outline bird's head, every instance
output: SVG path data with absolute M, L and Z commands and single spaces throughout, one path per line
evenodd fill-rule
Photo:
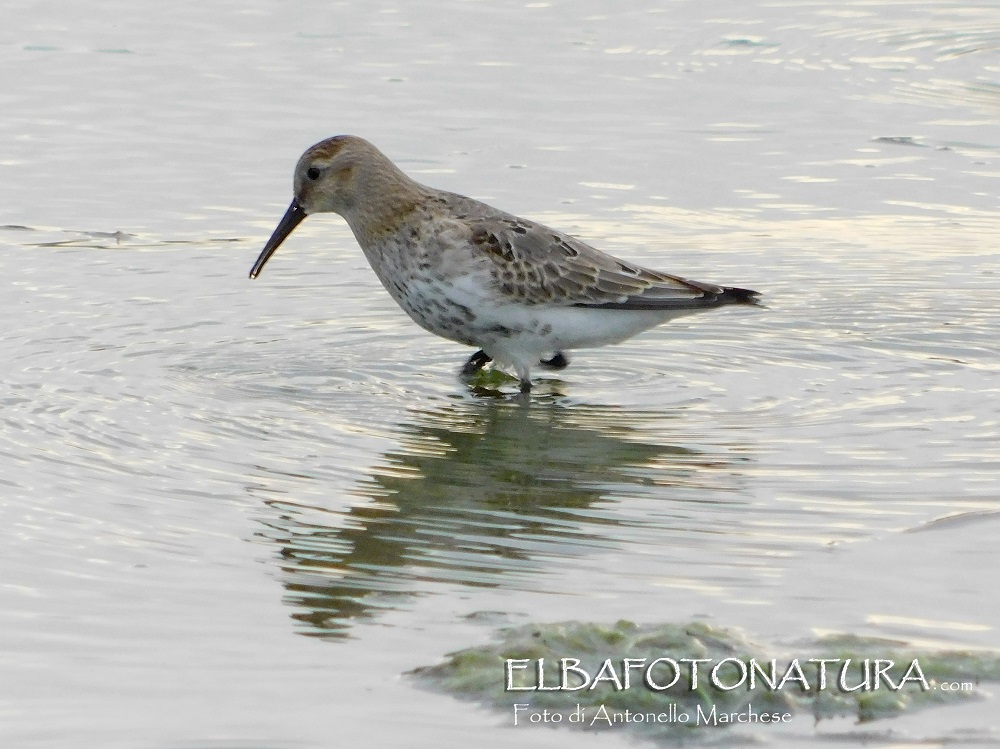
M 399 186 L 415 185 L 393 165 L 391 161 L 370 143 L 356 136 L 342 135 L 324 140 L 305 151 L 296 164 L 293 183 L 294 195 L 292 202 L 267 242 L 250 272 L 250 278 L 256 278 L 272 254 L 304 218 L 312 213 L 333 212 L 342 215 L 353 225 L 352 217 L 359 216 L 364 217 L 375 209 L 378 197 L 399 190 Z

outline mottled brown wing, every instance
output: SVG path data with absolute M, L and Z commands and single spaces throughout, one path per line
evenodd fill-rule
M 561 303 L 567 306 L 593 306 L 605 308 L 660 310 L 694 308 L 719 304 L 727 294 L 727 288 L 688 280 L 625 262 L 601 252 L 574 238 L 533 222 L 511 216 L 501 215 L 469 221 L 474 248 L 492 261 L 492 274 L 499 291 L 527 303 Z

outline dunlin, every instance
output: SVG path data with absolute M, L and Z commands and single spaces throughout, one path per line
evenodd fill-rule
M 331 211 L 344 217 L 384 288 L 418 325 L 443 338 L 478 348 L 461 370 L 469 376 L 491 361 L 518 374 L 522 393 L 531 390 L 530 371 L 537 364 L 561 369 L 569 362 L 564 351 L 617 343 L 675 317 L 732 303 L 754 304 L 759 292 L 688 280 L 617 259 L 557 230 L 517 217 L 470 198 L 424 186 L 409 178 L 372 144 L 355 136 L 336 136 L 312 146 L 301 156 L 294 171 L 294 198 L 249 273 L 255 279 L 276 249 L 307 215 Z

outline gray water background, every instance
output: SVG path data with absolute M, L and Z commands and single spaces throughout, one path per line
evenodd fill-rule
M 0 554 L 0 739 L 8 747 L 309 748 L 357 743 L 438 747 L 480 742 L 525 746 L 630 746 L 625 735 L 512 729 L 510 718 L 419 689 L 402 673 L 489 638 L 496 626 L 541 620 L 707 621 L 777 643 L 825 632 L 854 632 L 943 647 L 1000 647 L 996 549 L 1000 540 L 1000 249 L 1000 8 L 989 2 L 559 2 L 265 3 L 6 2 L 0 18 Z M 344 131 L 368 137 L 417 179 L 550 224 L 625 258 L 689 277 L 762 290 L 767 310 L 728 309 L 679 321 L 616 347 L 577 353 L 569 370 L 544 377 L 530 401 L 475 398 L 454 375 L 467 350 L 419 331 L 382 291 L 342 220 L 311 217 L 252 283 L 246 272 L 290 197 L 291 166 L 308 144 Z M 996 701 L 990 700 L 887 721 L 863 730 L 918 740 L 997 740 Z M 766 745 L 858 744 L 863 731 L 847 722 L 802 720 L 759 736 Z

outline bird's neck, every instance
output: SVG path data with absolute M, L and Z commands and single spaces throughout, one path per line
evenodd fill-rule
M 430 196 L 431 190 L 411 179 L 391 163 L 387 162 L 359 177 L 354 202 L 342 213 L 362 247 L 373 245 L 399 231 L 413 214 Z

